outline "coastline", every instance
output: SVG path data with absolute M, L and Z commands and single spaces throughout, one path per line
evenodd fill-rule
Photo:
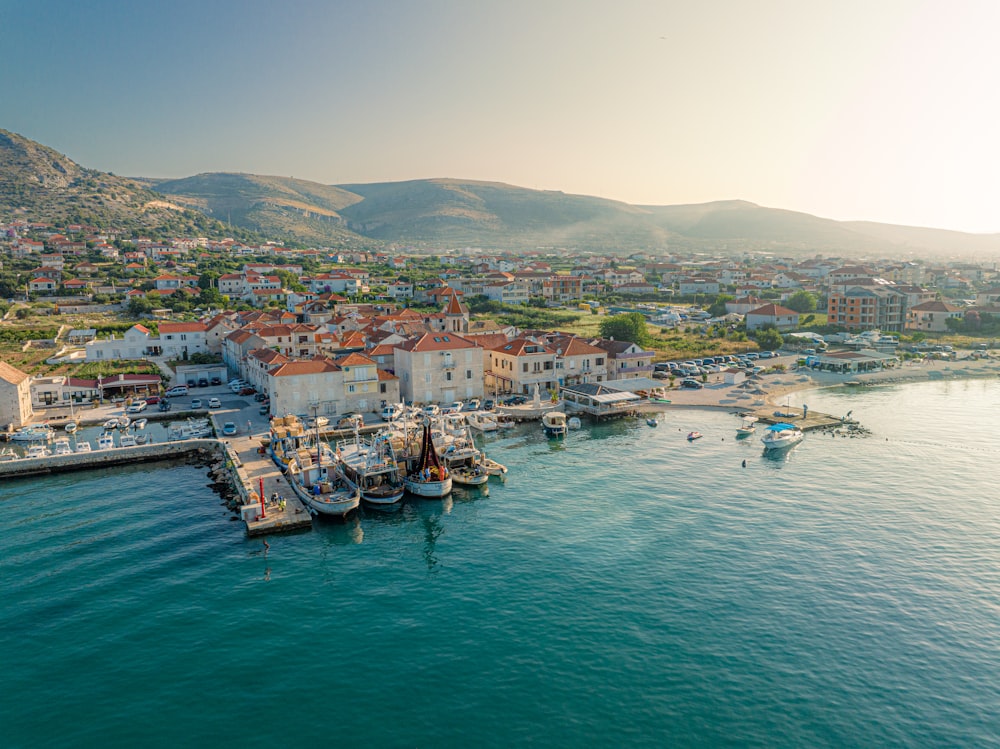
M 667 392 L 671 403 L 642 409 L 657 412 L 679 407 L 742 410 L 780 405 L 783 398 L 793 392 L 842 386 L 847 382 L 856 382 L 863 386 L 885 385 L 906 382 L 937 381 L 945 379 L 970 379 L 996 377 L 1000 376 L 1000 360 L 978 360 L 965 359 L 957 361 L 915 360 L 901 363 L 894 367 L 869 373 L 856 373 L 840 374 L 829 372 L 817 372 L 803 368 L 762 374 L 758 392 L 714 381 L 715 375 L 700 389 L 672 389 Z

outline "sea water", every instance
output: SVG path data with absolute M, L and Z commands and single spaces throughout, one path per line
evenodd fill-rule
M 783 457 L 763 457 L 758 437 L 736 440 L 737 416 L 704 410 L 671 410 L 654 429 L 640 419 L 609 422 L 549 441 L 536 424 L 484 440 L 489 455 L 510 467 L 508 483 L 438 501 L 417 500 L 393 515 L 364 514 L 345 523 L 319 522 L 301 534 L 250 540 L 209 488 L 205 467 L 159 464 L 1 482 L 0 585 L 0 744 L 6 747 L 71 746 L 499 746 L 994 746 L 1000 744 L 1000 516 L 995 477 L 1000 382 L 979 380 L 795 394 L 785 407 L 852 415 L 873 432 L 867 439 L 813 434 Z

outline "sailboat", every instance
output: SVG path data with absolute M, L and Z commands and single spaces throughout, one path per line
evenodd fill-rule
M 414 472 L 407 476 L 404 481 L 405 489 L 415 495 L 425 497 L 440 498 L 448 495 L 452 489 L 452 479 L 441 462 L 435 450 L 432 439 L 429 419 L 425 419 L 423 423 L 422 443 L 419 461 Z

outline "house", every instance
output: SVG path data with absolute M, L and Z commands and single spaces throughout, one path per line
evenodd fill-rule
M 906 329 L 933 332 L 948 332 L 947 319 L 963 320 L 967 307 L 949 304 L 938 300 L 921 303 L 910 308 L 907 313 Z
M 650 377 L 654 369 L 652 361 L 657 352 L 643 349 L 638 345 L 628 341 L 617 341 L 605 339 L 594 339 L 589 343 L 609 353 L 608 372 L 610 380 L 623 380 Z
M 520 337 L 513 340 L 504 342 L 485 351 L 485 386 L 487 391 L 493 393 L 508 393 L 533 394 L 536 385 L 542 390 L 555 391 L 561 382 L 556 366 L 558 357 L 556 351 L 532 338 Z
M 0 427 L 7 427 L 18 428 L 30 423 L 33 415 L 31 399 L 30 379 L 27 374 L 0 360 Z
M 747 313 L 745 318 L 747 331 L 772 326 L 780 330 L 791 330 L 797 328 L 799 323 L 799 312 L 771 303 L 758 308 Z
M 414 403 L 448 403 L 458 399 L 481 398 L 484 394 L 484 361 L 483 350 L 475 343 L 454 333 L 436 332 L 421 335 L 394 346 L 395 373 L 400 379 L 400 393 L 403 398 Z
M 201 322 L 160 322 L 159 327 L 159 339 L 155 342 L 161 349 L 161 354 L 173 359 L 184 360 L 188 359 L 190 355 L 197 353 L 208 353 L 209 349 L 206 332 L 207 328 L 206 324 Z
M 32 292 L 50 294 L 56 291 L 58 284 L 56 280 L 46 277 L 35 277 L 29 283 L 29 290 Z
M 684 278 L 679 281 L 679 293 L 683 296 L 691 296 L 703 294 L 717 295 L 720 291 L 720 285 L 718 281 L 706 278 Z

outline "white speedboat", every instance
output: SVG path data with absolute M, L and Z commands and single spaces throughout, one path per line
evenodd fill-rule
M 797 444 L 803 440 L 804 434 L 799 428 L 792 424 L 782 422 L 768 426 L 763 435 L 762 440 L 765 451 L 779 450 L 789 448 Z
M 97 438 L 97 450 L 103 450 L 115 448 L 113 435 L 110 431 L 105 431 Z
M 92 452 L 92 444 L 88 441 L 78 441 L 76 447 L 75 452 L 78 453 Z
M 24 459 L 32 459 L 49 457 L 49 454 L 44 446 L 38 445 L 31 445 L 28 449 Z
M 737 438 L 745 438 L 755 433 L 755 425 L 759 418 L 752 416 L 748 416 L 743 419 L 740 427 L 737 428 Z
M 140 418 L 132 421 L 132 428 L 138 430 L 144 429 L 148 422 L 148 418 Z
M 549 411 L 542 416 L 542 425 L 546 435 L 552 437 L 565 436 L 568 429 L 566 413 L 558 411 Z
M 73 434 L 77 431 L 78 427 L 77 423 L 72 421 L 65 424 L 64 428 L 65 432 L 69 434 Z
M 496 414 L 486 411 L 472 411 L 464 414 L 467 424 L 473 429 L 482 432 L 490 432 L 499 430 Z
M 67 455 L 72 454 L 73 451 L 69 439 L 65 437 L 61 437 L 54 440 L 51 447 L 51 451 L 52 455 Z

